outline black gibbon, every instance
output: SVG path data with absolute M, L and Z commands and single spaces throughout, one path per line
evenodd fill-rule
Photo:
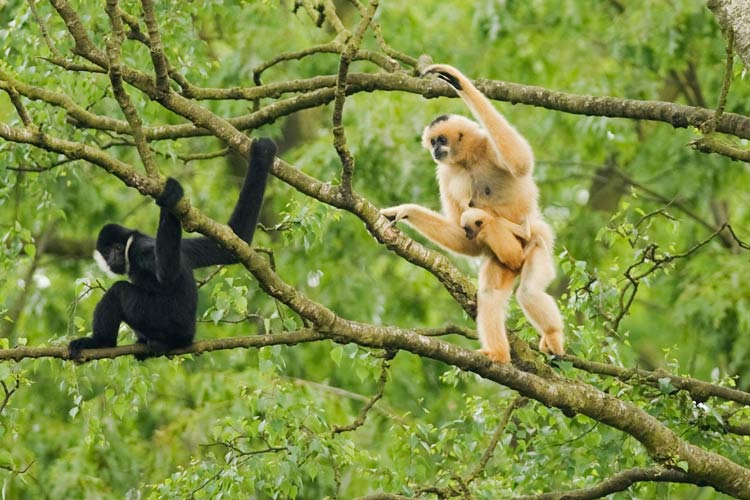
M 101 230 L 97 239 L 95 258 L 99 264 L 114 273 L 128 275 L 129 281 L 118 281 L 109 288 L 95 308 L 91 336 L 72 340 L 69 345 L 70 358 L 78 358 L 82 349 L 116 346 L 120 322 L 128 324 L 135 332 L 138 343 L 146 344 L 154 355 L 173 348 L 186 346 L 192 343 L 196 329 L 197 288 L 193 275 L 193 269 L 214 265 L 237 263 L 238 258 L 207 237 L 183 238 L 180 221 L 171 211 L 184 195 L 179 181 L 169 178 L 161 195 L 156 198 L 156 203 L 161 207 L 159 225 L 155 239 L 134 229 L 130 229 L 117 224 L 107 224 Z M 268 176 L 276 154 L 276 145 L 269 139 L 261 138 L 253 141 L 248 169 L 241 192 L 228 224 L 239 237 L 250 244 L 257 224 Z
M 426 68 L 424 74 L 434 73 L 453 87 L 468 106 L 478 123 L 462 116 L 446 115 L 440 116 L 427 126 L 423 133 L 422 145 L 430 151 L 436 163 L 442 206 L 442 214 L 414 204 L 406 204 L 384 209 L 380 212 L 391 220 L 397 221 L 402 219 L 436 243 L 452 251 L 473 256 L 485 254 L 479 273 L 477 325 L 483 352 L 495 362 L 510 362 L 510 352 L 505 327 L 505 311 L 517 274 L 511 263 L 517 261 L 521 252 L 523 262 L 520 281 L 516 296 L 525 315 L 541 335 L 540 349 L 547 353 L 562 354 L 564 340 L 562 319 L 555 300 L 544 291 L 555 276 L 553 257 L 554 233 L 543 218 L 538 203 L 538 189 L 532 177 L 534 163 L 533 152 L 525 138 L 493 107 L 488 99 L 459 70 L 447 65 L 433 65 Z M 515 224 L 525 221 L 530 229 L 530 238 L 538 243 L 527 245 L 526 253 L 513 234 L 505 229 L 502 234 L 492 237 L 487 233 L 481 238 L 468 239 L 461 223 L 461 215 L 472 206 Z M 501 253 L 488 252 L 486 246 L 488 239 L 494 242 L 511 237 L 506 244 L 498 247 Z

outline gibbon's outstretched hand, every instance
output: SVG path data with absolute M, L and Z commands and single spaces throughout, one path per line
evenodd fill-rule
M 540 348 L 546 353 L 563 354 L 562 318 L 554 301 L 545 291 L 555 275 L 553 257 L 554 233 L 542 217 L 538 202 L 538 189 L 532 177 L 534 163 L 533 152 L 525 138 L 495 109 L 487 98 L 459 71 L 451 66 L 439 64 L 426 67 L 424 74 L 435 74 L 454 88 L 467 105 L 478 122 L 456 115 L 440 115 L 425 128 L 421 144 L 429 150 L 437 166 L 442 212 L 438 213 L 415 204 L 406 204 L 384 209 L 380 212 L 391 221 L 403 220 L 436 243 L 452 251 L 472 256 L 483 255 L 485 259 L 480 269 L 477 317 L 478 330 L 483 352 L 496 362 L 510 362 L 510 353 L 505 327 L 505 311 L 519 268 L 521 269 L 517 298 L 526 316 L 541 335 Z M 464 226 L 472 224 L 474 237 L 470 238 Z M 477 232 L 476 222 L 485 227 Z M 523 230 L 522 221 L 529 231 Z
M 95 258 L 105 271 L 128 275 L 129 281 L 118 281 L 109 288 L 95 308 L 92 336 L 75 339 L 69 343 L 70 358 L 78 358 L 82 349 L 116 346 L 120 323 L 125 322 L 135 331 L 138 343 L 146 343 L 154 354 L 191 344 L 195 335 L 197 300 L 197 288 L 193 276 L 193 269 L 218 264 L 231 264 L 238 261 L 234 255 L 206 237 L 182 239 L 181 221 L 171 212 L 183 196 L 183 189 L 177 180 L 169 178 L 156 202 L 160 207 L 160 219 L 156 238 L 117 224 L 107 224 L 101 230 L 97 239 Z M 258 221 L 268 176 L 276 154 L 276 146 L 270 139 L 262 138 L 253 141 L 248 169 L 238 201 L 228 223 L 237 235 L 250 245 Z

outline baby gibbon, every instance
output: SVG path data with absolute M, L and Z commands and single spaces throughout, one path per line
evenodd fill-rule
M 494 256 L 513 271 L 519 272 L 527 255 L 526 249 L 521 245 L 530 241 L 530 226 L 527 218 L 522 225 L 516 224 L 505 218 L 493 216 L 484 210 L 476 208 L 469 208 L 461 214 L 460 224 L 469 240 L 475 239 L 489 252 L 490 256 Z
M 519 261 L 523 262 L 520 281 L 516 296 L 527 318 L 541 334 L 540 349 L 546 353 L 563 354 L 562 318 L 553 298 L 544 292 L 555 275 L 552 251 L 555 238 L 550 227 L 543 219 L 538 204 L 538 189 L 532 177 L 534 162 L 532 150 L 525 138 L 494 108 L 486 97 L 459 70 L 447 65 L 433 65 L 426 68 L 424 74 L 434 73 L 453 87 L 468 106 L 479 123 L 458 115 L 442 115 L 426 126 L 421 142 L 431 153 L 436 163 L 442 208 L 442 214 L 414 204 L 405 204 L 383 209 L 381 213 L 394 222 L 402 219 L 434 242 L 452 251 L 471 256 L 486 255 L 479 272 L 479 289 L 477 299 L 477 325 L 483 352 L 495 362 L 510 362 L 510 352 L 505 327 L 505 310 L 513 288 Z M 489 225 L 473 239 L 468 238 L 461 221 L 461 215 L 472 207 L 485 212 L 478 220 Z M 522 221 L 529 226 L 530 233 L 526 253 L 508 224 L 517 225 Z M 469 219 L 478 212 L 469 212 Z

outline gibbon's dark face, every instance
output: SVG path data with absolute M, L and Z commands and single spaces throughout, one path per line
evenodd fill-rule
M 450 131 L 450 127 L 446 127 L 451 120 L 451 115 L 441 115 L 434 120 L 425 128 L 422 139 L 423 146 L 430 151 L 433 158 L 436 162 L 447 159 L 451 151 Z
M 102 270 L 118 274 L 127 274 L 128 270 L 128 262 L 126 254 L 128 244 L 135 231 L 116 224 L 107 224 L 101 230 L 98 236 L 94 257 L 97 263 Z
M 465 232 L 467 239 L 472 240 L 478 233 L 482 229 L 483 221 L 479 219 L 474 221 L 473 220 L 473 225 L 470 223 L 465 225 L 463 228 Z
M 466 235 L 467 239 L 471 240 L 475 238 L 482 229 L 484 224 L 488 221 L 488 214 L 482 210 L 473 208 L 469 208 L 462 213 L 460 220 L 460 224 Z
M 430 143 L 432 147 L 432 154 L 433 158 L 437 161 L 441 160 L 448 156 L 450 149 L 448 145 L 448 139 L 443 135 L 438 135 L 431 138 Z
M 422 138 L 422 145 L 431 152 L 433 159 L 439 163 L 456 165 L 465 167 L 473 162 L 477 151 L 482 151 L 482 141 L 486 141 L 486 135 L 477 123 L 460 115 L 441 115 L 434 120 L 425 128 Z

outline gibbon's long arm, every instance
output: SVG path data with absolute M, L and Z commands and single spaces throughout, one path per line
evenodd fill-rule
M 183 191 L 179 183 L 173 179 L 169 177 L 162 194 L 157 199 L 157 204 L 161 207 L 160 214 L 160 219 L 155 242 L 155 268 L 157 280 L 163 285 L 168 285 L 175 281 L 179 275 L 180 269 L 180 258 L 182 229 L 179 219 L 170 211 L 183 196 Z
M 491 103 L 473 84 L 469 79 L 458 70 L 450 65 L 436 64 L 426 68 L 423 74 L 435 73 L 442 79 L 454 87 L 460 97 L 464 100 L 475 117 L 488 133 L 492 147 L 497 157 L 499 166 L 506 169 L 515 177 L 531 174 L 534 162 L 532 149 L 524 137 L 493 107 Z
M 180 266 L 180 250 L 182 230 L 179 219 L 166 208 L 161 208 L 160 220 L 156 238 L 156 276 L 158 280 L 162 285 L 169 284 L 176 279 L 179 274 Z
M 237 203 L 229 220 L 228 224 L 237 235 L 249 244 L 252 242 L 256 226 L 259 218 L 269 173 L 273 164 L 276 153 L 276 145 L 269 139 L 261 138 L 253 140 L 248 170 Z M 218 265 L 233 264 L 239 262 L 236 256 L 208 238 L 204 237 L 186 239 L 183 243 L 183 252 L 190 260 L 191 268 L 197 268 Z
M 469 240 L 461 227 L 439 213 L 415 204 L 404 204 L 380 210 L 382 214 L 390 220 L 396 222 L 402 220 L 409 224 L 430 240 L 452 251 L 465 255 L 476 256 L 481 254 L 483 248 L 475 241 Z

